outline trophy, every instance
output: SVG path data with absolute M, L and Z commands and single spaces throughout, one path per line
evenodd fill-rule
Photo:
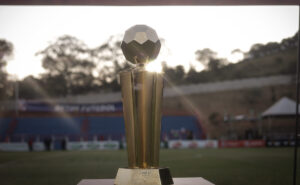
M 121 46 L 124 55 L 127 60 L 132 63 L 134 67 L 120 72 L 120 78 L 123 106 L 123 112 L 125 125 L 128 159 L 128 168 L 119 168 L 114 184 L 117 185 L 171 185 L 173 182 L 169 169 L 159 167 L 159 154 L 160 144 L 161 122 L 161 113 L 163 89 L 163 77 L 161 73 L 147 71 L 146 68 L 147 63 L 155 59 L 160 51 L 161 44 L 155 30 L 145 25 L 137 25 L 128 29 L 125 33 Z

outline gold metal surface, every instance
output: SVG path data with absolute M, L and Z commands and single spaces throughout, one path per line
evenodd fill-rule
M 146 71 L 143 65 L 133 70 L 122 72 L 120 75 L 122 91 L 123 107 L 125 124 L 127 145 L 128 145 L 128 164 L 130 168 L 157 168 L 159 164 L 160 132 L 161 128 L 161 111 L 163 87 L 163 79 L 160 73 Z
M 137 167 L 136 158 L 135 137 L 134 118 L 135 120 L 134 111 L 134 100 L 133 95 L 134 97 L 133 90 L 132 75 L 131 71 L 125 71 L 120 73 L 120 82 L 122 85 L 122 92 L 123 110 L 123 114 L 125 122 L 125 129 L 127 146 L 128 158 L 128 167 L 131 168 L 135 168 Z
M 155 97 L 152 100 L 153 107 L 152 112 L 152 127 L 153 125 L 152 132 L 152 144 L 153 142 L 152 149 L 152 153 L 151 157 L 152 157 L 151 161 L 152 161 L 151 167 L 159 167 L 159 156 L 160 142 L 161 126 L 162 108 L 163 88 L 163 78 L 161 74 L 157 73 L 155 73 L 154 84 L 154 93 Z
M 136 65 L 131 69 L 120 72 L 120 78 L 123 106 L 128 156 L 128 168 L 119 168 L 115 182 L 116 185 L 170 185 L 174 183 L 168 168 L 159 168 L 159 154 L 160 144 L 161 122 L 161 113 L 163 90 L 163 78 L 160 73 L 150 72 L 145 69 L 145 65 L 150 61 L 156 58 L 160 49 L 160 41 L 155 31 L 150 27 L 143 25 L 136 25 L 127 30 L 121 45 L 122 50 L 124 55 L 127 60 Z

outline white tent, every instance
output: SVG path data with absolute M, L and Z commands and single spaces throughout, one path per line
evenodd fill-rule
M 262 113 L 262 117 L 266 117 L 283 116 L 295 116 L 296 114 L 296 102 L 286 97 L 284 97 L 282 98 L 270 107 L 265 111 Z M 300 110 L 300 105 L 298 105 L 299 107 L 299 112 Z

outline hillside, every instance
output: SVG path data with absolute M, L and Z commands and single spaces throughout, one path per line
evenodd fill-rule
M 220 81 L 244 79 L 247 78 L 264 77 L 278 75 L 292 75 L 296 73 L 297 54 L 298 42 L 298 32 L 292 36 L 284 39 L 280 42 L 271 42 L 264 44 L 257 43 L 252 45 L 248 52 L 244 52 L 239 49 L 232 51 L 234 53 L 236 52 L 244 55 L 244 59 L 236 64 L 229 63 L 227 59 L 222 58 L 218 58 L 217 53 L 209 48 L 195 51 L 196 58 L 205 68 L 205 70 L 198 72 L 192 67 L 185 75 L 183 66 L 177 66 L 175 69 L 164 66 L 165 75 L 172 84 L 189 84 L 213 82 Z
M 230 74 L 229 79 L 231 78 L 232 79 L 236 77 L 244 78 L 253 77 L 268 76 L 272 75 L 285 74 L 291 74 L 296 73 L 297 52 L 296 48 L 284 51 L 267 56 L 251 60 L 246 60 L 238 63 L 231 66 L 227 66 L 222 69 L 222 72 L 226 73 L 226 72 L 230 70 Z
M 296 74 L 297 53 L 297 49 L 293 48 L 258 58 L 248 59 L 242 61 L 234 64 L 229 64 L 219 68 L 215 70 L 206 70 L 198 73 L 190 71 L 187 75 L 186 80 L 184 80 L 184 83 L 199 83 L 221 81 L 228 80 L 232 80 L 245 78 L 277 75 L 288 74 Z

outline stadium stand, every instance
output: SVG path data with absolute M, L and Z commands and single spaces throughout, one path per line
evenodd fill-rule
M 187 139 L 187 133 L 188 131 L 193 133 L 193 137 L 196 138 L 203 138 L 203 130 L 199 127 L 200 125 L 196 117 L 192 116 L 163 116 L 162 121 L 162 128 L 161 132 L 164 136 L 166 133 L 170 140 L 171 139 Z
M 90 116 L 88 117 L 82 116 L 76 117 L 22 117 L 17 119 L 11 118 L 0 118 L 0 127 L 1 141 L 8 141 L 8 139 L 13 142 L 16 141 L 27 140 L 30 138 L 40 139 L 41 140 L 48 137 L 62 138 L 67 136 L 70 141 L 89 140 L 97 139 L 98 140 L 122 140 L 125 136 L 125 128 L 124 121 L 122 116 Z M 171 139 L 187 139 L 187 135 L 192 133 L 194 138 L 202 138 L 203 132 L 196 117 L 192 116 L 163 116 L 162 121 L 162 137 L 166 136 Z
M 36 134 L 45 135 L 54 135 L 56 134 L 61 135 L 80 134 L 79 124 L 80 124 L 79 118 L 27 118 L 21 118 L 17 127 L 14 132 L 14 134 L 21 134 L 38 135 Z
M 13 120 L 10 118 L 1 118 L 0 121 L 0 141 L 1 141 L 5 140 L 6 132 L 8 131 L 9 123 Z
M 89 131 L 88 133 L 90 136 L 95 135 L 101 135 L 99 136 L 103 139 L 108 140 L 106 139 L 118 140 L 122 139 L 123 136 L 125 136 L 125 129 L 123 117 L 89 117 Z

